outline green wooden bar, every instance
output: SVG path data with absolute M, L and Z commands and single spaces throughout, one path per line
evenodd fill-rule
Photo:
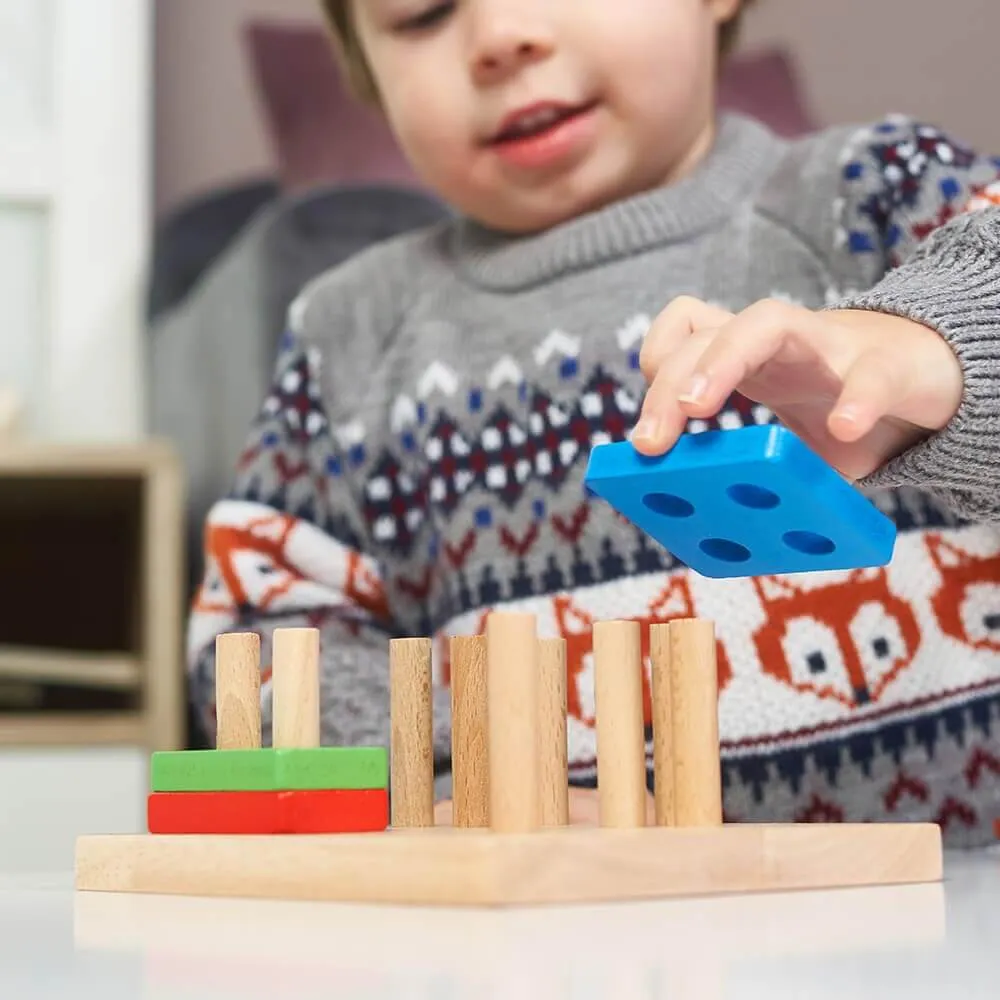
M 151 755 L 151 791 L 156 792 L 321 790 L 388 788 L 388 751 L 380 747 L 323 747 L 274 749 L 170 751 L 156 752 Z

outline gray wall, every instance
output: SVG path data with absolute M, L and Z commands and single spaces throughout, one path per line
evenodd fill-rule
M 1000 36 L 1000 2 L 996 0 L 763 0 L 749 21 L 746 44 L 752 47 L 780 42 L 790 46 L 800 61 L 811 104 L 824 122 L 853 121 L 895 110 L 918 114 L 986 150 L 1000 152 L 1000 115 L 997 111 L 997 40 Z M 158 211 L 219 182 L 270 171 L 271 157 L 246 67 L 240 29 L 247 17 L 268 16 L 290 20 L 316 20 L 316 0 L 156 0 L 157 46 L 156 140 L 156 202 Z

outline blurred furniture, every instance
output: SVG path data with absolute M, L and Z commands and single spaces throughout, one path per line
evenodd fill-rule
M 247 21 L 244 36 L 248 67 L 256 88 L 257 103 L 275 153 L 278 179 L 284 192 L 294 194 L 320 187 L 375 184 L 414 188 L 423 186 L 398 145 L 384 117 L 376 108 L 356 100 L 345 86 L 325 29 L 309 24 L 277 22 L 264 18 Z
M 125 745 L 159 750 L 185 746 L 182 596 L 184 497 L 182 470 L 174 449 L 156 440 L 136 445 L 64 446 L 14 438 L 0 447 L 0 746 Z

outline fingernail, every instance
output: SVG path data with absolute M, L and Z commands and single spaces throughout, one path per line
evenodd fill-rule
M 692 403 L 695 404 L 701 402 L 708 387 L 708 378 L 703 374 L 696 374 L 689 380 L 684 389 L 678 398 L 682 402 Z
M 634 440 L 639 439 L 647 441 L 654 441 L 659 437 L 662 425 L 661 421 L 653 417 L 642 417 L 633 429 L 630 435 L 630 440 Z
M 859 421 L 860 414 L 859 409 L 856 405 L 849 404 L 842 406 L 834 411 L 834 417 L 844 422 L 855 423 Z

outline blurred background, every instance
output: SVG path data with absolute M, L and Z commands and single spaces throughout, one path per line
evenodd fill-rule
M 742 53 L 776 50 L 794 62 L 798 92 L 785 98 L 803 101 L 818 124 L 862 120 L 890 110 L 908 111 L 946 125 L 973 145 L 1000 150 L 1000 122 L 990 84 L 995 60 L 993 39 L 1000 28 L 1000 6 L 990 0 L 954 0 L 946 4 L 930 0 L 760 0 L 749 19 Z M 266 96 L 255 83 L 252 56 L 248 57 L 245 35 L 249 22 L 276 18 L 299 25 L 315 24 L 313 0 L 160 0 L 156 4 L 156 208 L 161 215 L 191 196 L 237 177 L 268 175 L 280 168 L 281 152 L 272 139 Z
M 0 0 L 0 799 L 0 870 L 69 866 L 76 833 L 142 829 L 149 750 L 199 744 L 203 737 L 184 712 L 183 631 L 185 609 L 200 573 L 198 538 L 206 507 L 223 491 L 268 377 L 285 307 L 302 283 L 371 243 L 438 218 L 446 212 L 412 177 L 379 119 L 347 98 L 328 49 L 314 0 Z M 981 150 L 1000 153 L 1000 125 L 993 90 L 1000 7 L 994 0 L 840 0 L 836 3 L 760 0 L 722 84 L 722 103 L 761 118 L 786 135 L 899 111 L 920 116 Z

